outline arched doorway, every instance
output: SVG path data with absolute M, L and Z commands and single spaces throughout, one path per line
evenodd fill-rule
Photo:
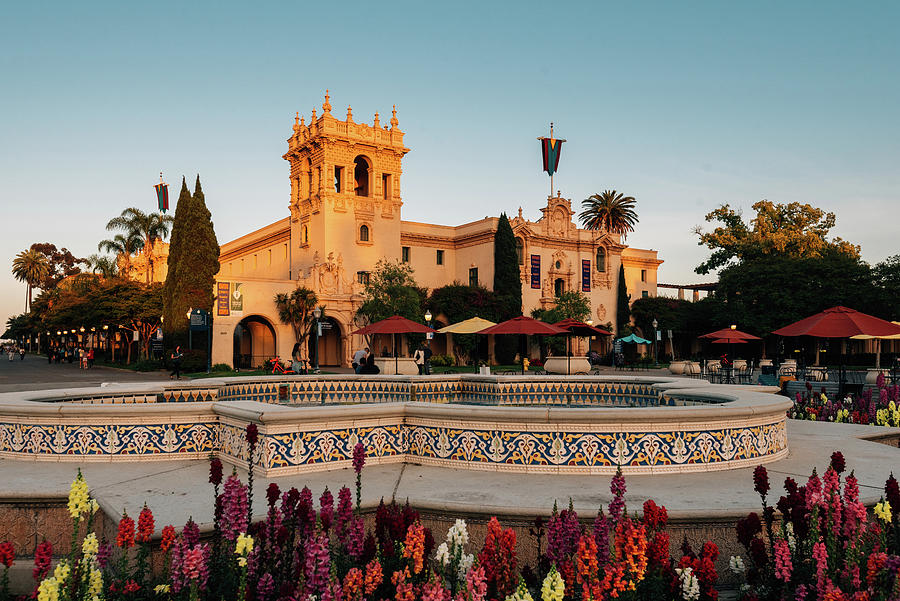
M 322 331 L 322 335 L 318 339 L 318 363 L 320 367 L 325 366 L 329 366 L 336 367 L 341 365 L 343 356 L 342 339 L 342 332 L 340 324 L 333 317 L 324 317 L 321 319 Z M 311 365 L 315 365 L 316 349 L 316 339 L 315 324 L 313 324 L 308 340 L 308 348 Z
M 243 318 L 235 327 L 233 343 L 233 366 L 237 369 L 253 369 L 263 365 L 265 361 L 276 356 L 276 335 L 274 327 L 265 317 L 254 315 Z
M 554 294 L 558 297 L 562 295 L 565 291 L 565 280 L 561 278 L 557 278 L 554 282 Z
M 362 155 L 358 155 L 354 160 L 354 189 L 356 196 L 366 197 L 370 196 L 370 187 L 369 183 L 371 170 L 368 158 Z

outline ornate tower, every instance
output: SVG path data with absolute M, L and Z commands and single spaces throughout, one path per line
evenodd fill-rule
M 342 256 L 348 272 L 369 271 L 381 257 L 395 259 L 400 257 L 400 210 L 402 206 L 400 184 L 402 158 L 410 150 L 403 145 L 404 133 L 399 129 L 395 106 L 388 125 L 382 126 L 377 112 L 372 125 L 354 122 L 351 107 L 347 108 L 346 120 L 341 121 L 333 116 L 327 89 L 320 117 L 313 108 L 309 124 L 297 114 L 285 159 L 290 162 L 292 273 L 301 276 L 317 260 L 329 255 Z

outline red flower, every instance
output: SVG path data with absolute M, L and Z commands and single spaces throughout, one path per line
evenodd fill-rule
M 843 454 L 839 451 L 835 451 L 831 456 L 831 466 L 835 472 L 839 474 L 843 472 L 845 468 L 845 460 Z
M 643 504 L 644 518 L 644 522 L 648 527 L 649 529 L 654 531 L 664 528 L 667 523 L 667 511 L 665 506 L 657 505 L 651 498 Z
M 129 579 L 126 583 L 122 591 L 127 594 L 131 594 L 136 592 L 140 590 L 140 586 L 133 580 Z
M 210 483 L 217 486 L 217 485 L 221 484 L 223 476 L 223 466 L 221 460 L 217 458 L 213 458 L 210 460 L 209 481 Z
M 249 423 L 246 429 L 246 439 L 249 445 L 253 448 L 258 442 L 258 426 L 254 423 Z
M 753 474 L 754 489 L 764 498 L 769 490 L 769 482 L 766 468 L 761 465 L 756 467 Z
M 128 548 L 134 546 L 135 540 L 135 521 L 129 517 L 126 512 L 123 512 L 123 516 L 119 521 L 116 543 L 121 548 Z
M 898 481 L 894 478 L 892 471 L 884 487 L 887 500 L 891 506 L 893 515 L 896 516 L 900 511 L 900 485 L 898 485 Z
M 279 487 L 274 481 L 268 485 L 266 493 L 268 503 L 270 507 L 274 507 L 281 495 Z
M 0 564 L 4 565 L 6 568 L 10 568 L 13 564 L 15 557 L 15 551 L 13 545 L 9 542 L 0 543 Z
M 163 528 L 162 533 L 161 543 L 160 547 L 163 552 L 167 552 L 171 548 L 175 541 L 176 535 L 174 527 L 172 525 L 168 525 Z
M 53 549 L 52 544 L 45 540 L 38 544 L 35 550 L 34 561 L 34 566 L 32 574 L 34 579 L 39 581 L 44 579 L 48 573 L 51 565 Z
M 149 543 L 155 529 L 155 523 L 152 512 L 145 503 L 142 510 L 139 515 L 137 527 L 137 534 L 136 538 L 137 542 L 145 543 Z

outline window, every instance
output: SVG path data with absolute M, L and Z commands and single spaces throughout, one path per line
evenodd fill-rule
M 643 290 L 645 291 L 642 291 L 642 298 L 647 298 L 649 297 L 649 293 L 647 290 Z
M 469 286 L 473 287 L 477 287 L 479 285 L 478 274 L 478 267 L 473 267 L 469 269 Z
M 561 278 L 557 278 L 554 282 L 554 294 L 558 297 L 562 295 L 565 291 L 565 281 Z
M 359 240 L 362 242 L 369 242 L 369 229 L 367 225 L 362 225 L 359 230 Z
M 334 166 L 334 185 L 336 193 L 341 193 L 343 185 L 343 176 L 344 168 L 339 166 Z
M 597 249 L 595 260 L 596 266 L 596 270 L 602 273 L 606 271 L 606 251 L 602 246 Z
M 356 196 L 369 197 L 369 176 L 370 170 L 369 163 L 366 157 L 359 155 L 354 160 L 354 172 L 355 188 L 354 188 Z
M 393 197 L 392 184 L 392 179 L 390 174 L 384 173 L 386 174 L 382 174 L 382 181 L 383 199 L 390 199 Z
M 272 251 L 270 248 L 268 251 L 268 265 L 271 265 L 272 263 Z
M 517 261 L 519 265 L 524 265 L 524 243 L 521 238 L 516 238 L 516 247 Z
M 358 271 L 357 274 L 357 280 L 359 284 L 365 286 L 369 284 L 369 275 L 370 275 L 368 271 Z
M 641 282 L 646 282 L 646 271 L 647 270 L 643 269 L 641 271 Z
M 308 244 L 309 240 L 308 239 L 308 227 L 304 225 L 302 229 L 301 240 L 301 244 Z
M 402 262 L 407 263 L 410 261 L 410 247 L 406 246 L 402 247 Z
M 439 265 L 443 265 L 444 263 L 444 251 L 442 250 L 436 250 L 436 264 Z

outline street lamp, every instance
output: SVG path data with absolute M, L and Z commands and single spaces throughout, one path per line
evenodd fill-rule
M 314 373 L 319 373 L 319 340 L 321 333 L 320 319 L 322 314 L 322 310 L 320 306 L 316 306 L 313 311 L 313 314 L 315 321 L 314 331 L 315 335 L 315 342 Z
M 433 316 L 430 310 L 426 310 L 424 317 L 427 323 L 431 321 Z
M 658 368 L 658 322 L 656 318 L 653 319 L 652 325 L 654 329 L 654 367 Z

